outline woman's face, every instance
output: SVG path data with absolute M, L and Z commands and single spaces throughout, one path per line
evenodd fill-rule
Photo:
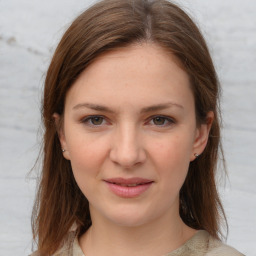
M 156 45 L 150 44 L 143 44 L 131 46 L 104 54 L 93 62 L 78 78 L 67 94 L 65 103 L 64 124 L 60 136 L 62 147 L 66 150 L 63 154 L 66 159 L 70 160 L 76 182 L 89 202 L 92 219 L 101 218 L 106 221 L 124 226 L 136 226 L 148 223 L 163 217 L 178 218 L 179 206 L 179 192 L 187 174 L 189 165 L 195 158 L 194 153 L 200 154 L 206 145 L 209 127 L 205 125 L 197 126 L 196 123 L 194 98 L 190 86 L 188 76 L 180 66 L 175 58 Z M 55 114 L 56 122 L 60 118 Z

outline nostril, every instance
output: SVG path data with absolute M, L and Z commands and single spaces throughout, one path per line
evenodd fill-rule
M 146 157 L 143 146 L 138 138 L 136 131 L 130 127 L 129 128 L 125 127 L 126 131 L 119 131 L 119 132 L 113 139 L 111 148 L 110 153 L 110 158 L 114 163 L 119 165 L 123 167 L 124 168 L 128 169 L 145 161 Z

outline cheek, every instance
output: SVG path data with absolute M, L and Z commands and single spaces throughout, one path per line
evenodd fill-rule
M 70 160 L 74 174 L 75 175 L 85 176 L 94 175 L 98 173 L 107 153 L 107 146 L 108 144 L 103 138 L 99 139 L 94 138 L 94 136 L 90 135 L 81 134 L 77 133 L 75 137 L 71 132 L 72 136 L 66 136 Z
M 70 141 L 69 146 L 70 160 L 74 177 L 78 185 L 82 192 L 86 197 L 89 200 L 94 197 L 94 192 L 95 186 L 98 180 L 100 180 L 100 176 L 102 165 L 104 161 L 105 151 L 101 144 L 95 143 L 90 143 L 90 141 L 86 139 L 81 139 L 77 138 L 72 141 Z
M 191 152 L 193 148 L 192 140 L 186 136 L 182 136 L 176 135 L 178 136 L 171 136 L 168 138 L 166 138 L 161 141 L 157 141 L 151 145 L 150 149 L 152 153 L 150 153 L 162 162 L 170 162 L 168 163 L 175 162 L 190 162 L 190 158 Z
M 170 182 L 176 183 L 182 185 L 187 173 L 190 161 L 190 158 L 192 147 L 186 138 L 178 136 L 176 136 L 166 140 L 159 142 L 155 143 L 154 147 L 151 147 L 151 154 L 150 154 L 158 172 L 160 178 L 165 179 Z

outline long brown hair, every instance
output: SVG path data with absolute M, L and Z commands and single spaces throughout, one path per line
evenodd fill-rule
M 49 255 L 55 252 L 58 248 L 74 222 L 78 223 L 81 234 L 87 230 L 91 223 L 88 202 L 77 185 L 73 176 L 70 162 L 63 158 L 56 128 L 53 118 L 53 113 L 63 115 L 65 99 L 68 90 L 84 69 L 97 57 L 104 52 L 129 45 L 138 42 L 153 42 L 177 57 L 190 77 L 192 90 L 194 94 L 196 107 L 196 115 L 198 124 L 206 122 L 206 116 L 209 111 L 213 111 L 215 116 L 210 133 L 208 143 L 202 155 L 195 161 L 191 162 L 186 180 L 180 191 L 180 216 L 187 225 L 195 229 L 206 229 L 214 238 L 220 238 L 220 224 L 225 215 L 216 187 L 215 176 L 218 157 L 222 154 L 220 138 L 220 123 L 218 102 L 219 94 L 219 82 L 205 41 L 197 27 L 188 15 L 176 5 L 165 0 L 103 0 L 94 5 L 75 19 L 62 38 L 54 54 L 46 76 L 42 112 L 44 129 L 42 173 L 32 216 L 33 237 L 38 243 L 38 250 L 40 255 Z

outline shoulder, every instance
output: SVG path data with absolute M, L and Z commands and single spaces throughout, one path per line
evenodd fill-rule
M 66 256 L 73 255 L 73 247 L 76 236 L 76 232 L 74 231 L 70 231 L 72 232 L 69 232 L 62 244 L 62 246 L 51 256 Z
M 208 251 L 206 255 L 207 256 L 223 256 L 221 255 L 230 256 L 244 256 L 244 255 L 235 249 L 227 245 L 222 242 L 211 237 L 209 237 L 209 244 Z
M 80 247 L 78 240 L 78 235 L 76 231 L 72 231 L 74 232 L 69 232 L 69 233 L 63 244 L 63 246 L 56 252 L 51 256 L 71 256 L 69 255 L 76 256 L 84 256 L 84 255 L 81 248 Z
M 195 234 L 195 235 L 179 248 L 165 255 L 166 256 L 243 256 L 243 255 L 233 248 L 226 245 L 220 241 L 216 239 L 213 238 L 207 231 L 201 230 Z
M 77 253 L 77 247 L 79 247 L 77 236 L 77 232 L 74 231 L 70 231 L 72 232 L 69 232 L 61 245 L 57 251 L 52 255 L 50 256 L 71 256 L 69 255 L 76 256 L 83 256 L 83 254 L 79 253 Z M 37 251 L 33 253 L 29 256 L 40 256 L 40 255 Z

